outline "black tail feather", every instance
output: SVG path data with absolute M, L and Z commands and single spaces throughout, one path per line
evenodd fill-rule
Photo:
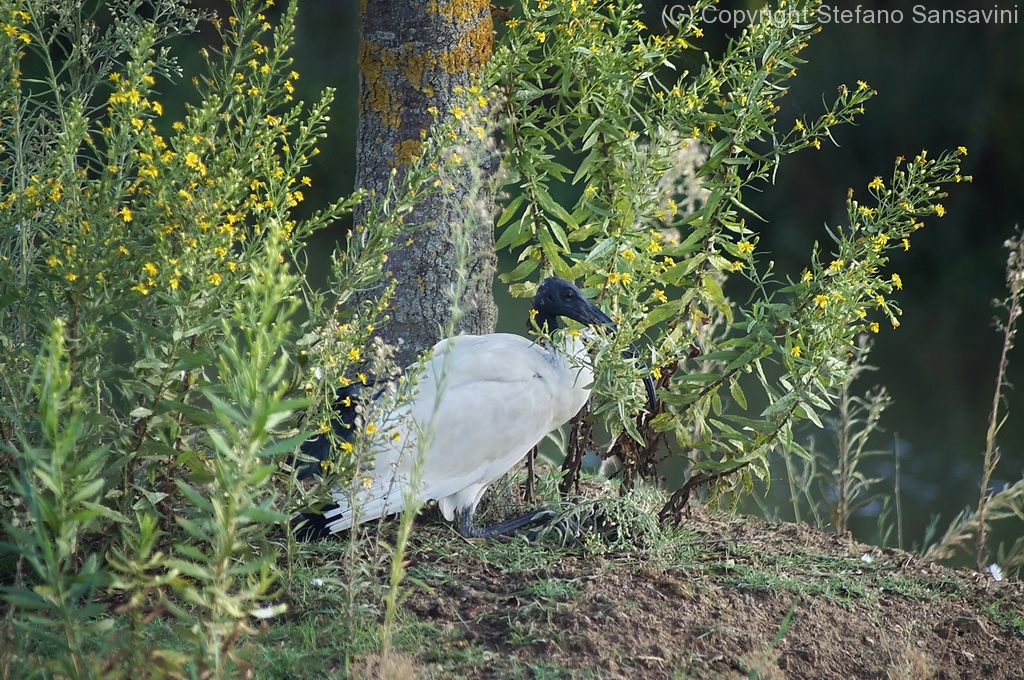
M 316 541 L 325 539 L 333 535 L 328 528 L 328 521 L 323 513 L 301 513 L 291 520 L 292 531 L 293 535 L 297 540 L 306 541 Z

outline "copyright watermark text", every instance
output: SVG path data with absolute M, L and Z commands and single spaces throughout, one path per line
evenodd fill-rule
M 786 8 L 749 10 L 745 9 L 730 9 L 713 6 L 707 7 L 695 15 L 692 7 L 682 4 L 668 6 L 663 10 L 662 18 L 665 28 L 695 20 L 704 25 L 721 25 L 736 28 L 762 22 L 804 24 L 901 24 L 905 23 L 928 24 L 1019 24 L 1018 5 L 995 5 L 979 9 L 936 9 L 924 4 L 917 4 L 907 11 L 896 9 L 871 9 L 858 5 L 854 8 L 842 8 L 832 5 L 823 4 L 814 9 L 809 8 L 801 9 Z

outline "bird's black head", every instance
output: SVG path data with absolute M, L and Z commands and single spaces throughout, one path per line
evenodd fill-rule
M 535 321 L 541 329 L 546 325 L 549 331 L 558 327 L 557 317 L 563 316 L 587 325 L 606 325 L 614 327 L 613 321 L 598 308 L 591 303 L 574 284 L 567 280 L 551 276 L 542 282 L 533 300 L 533 309 L 537 312 Z
M 533 300 L 533 309 L 537 312 L 535 321 L 542 330 L 546 326 L 550 332 L 558 327 L 557 317 L 563 316 L 587 325 L 601 325 L 608 326 L 615 330 L 616 326 L 612 319 L 590 302 L 574 284 L 567 280 L 553 276 L 545 279 L 541 284 Z M 655 388 L 651 377 L 644 377 L 649 409 L 653 412 L 656 405 Z M 624 355 L 632 359 L 638 356 L 638 350 L 632 344 Z

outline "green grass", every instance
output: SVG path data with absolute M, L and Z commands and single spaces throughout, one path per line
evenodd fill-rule
M 985 612 L 994 622 L 1007 629 L 1013 631 L 1020 636 L 1024 636 L 1024 614 L 1012 604 L 1002 599 L 985 608 Z

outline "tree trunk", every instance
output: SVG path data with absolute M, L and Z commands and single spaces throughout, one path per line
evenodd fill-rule
M 436 107 L 439 120 L 447 120 L 461 99 L 454 90 L 469 87 L 492 53 L 493 32 L 488 0 L 362 0 L 359 56 L 360 86 L 356 185 L 383 197 L 393 168 L 401 174 L 420 149 L 421 131 L 429 129 L 434 119 L 428 108 Z M 497 313 L 491 292 L 495 264 L 493 232 L 494 200 L 488 179 L 495 171 L 494 153 L 487 159 L 467 159 L 469 172 L 442 180 L 452 185 L 446 191 L 425 197 L 406 222 L 411 228 L 407 239 L 400 240 L 388 260 L 388 278 L 399 282 L 390 312 L 391 319 L 378 334 L 397 350 L 396 361 L 402 366 L 410 364 L 421 352 L 439 340 L 439 330 L 450 327 L 453 303 L 462 311 L 455 325 L 455 332 L 484 333 L 493 331 Z M 450 297 L 461 266 L 465 271 L 467 281 L 456 303 Z M 365 205 L 355 213 L 355 224 L 362 223 Z M 460 263 L 459 251 L 472 256 Z

